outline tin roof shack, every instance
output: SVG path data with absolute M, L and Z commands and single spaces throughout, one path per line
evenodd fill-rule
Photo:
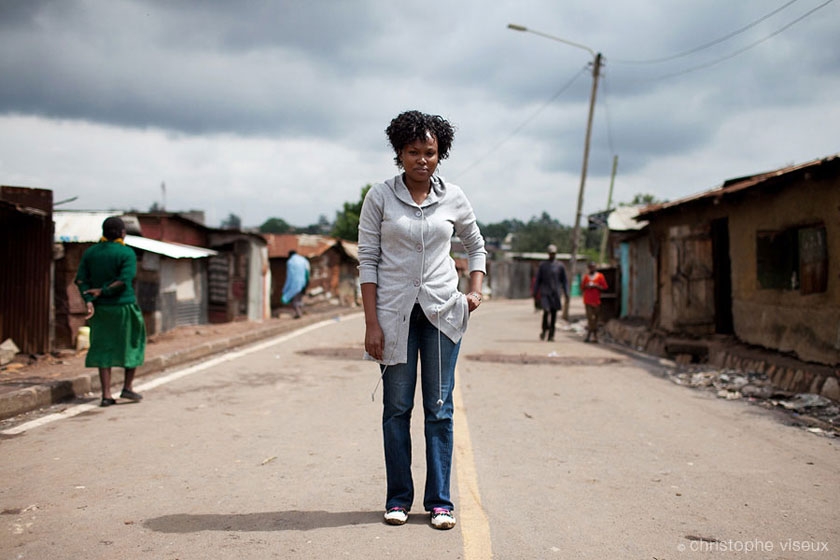
M 697 334 L 733 333 L 742 341 L 774 350 L 793 353 L 802 360 L 835 366 L 840 363 L 840 206 L 840 154 L 762 174 L 728 180 L 719 188 L 677 201 L 650 206 L 639 217 L 650 221 L 651 236 L 661 249 L 658 253 L 658 325 L 669 331 Z
M 51 318 L 52 242 L 53 231 L 52 212 L 53 202 L 51 190 L 20 187 L 2 186 L 0 190 L 0 260 L 3 270 L 0 280 L 0 343 L 11 338 L 22 353 L 47 353 L 52 349 L 51 332 Z
M 654 256 L 654 247 L 645 220 L 636 220 L 643 206 L 623 206 L 610 211 L 593 215 L 602 219 L 608 230 L 605 258 L 612 264 L 617 266 L 617 273 L 614 277 L 614 284 L 610 284 L 610 291 L 615 292 L 618 300 L 614 316 L 652 320 L 654 316 L 656 277 L 656 260 Z M 590 225 L 601 220 L 590 218 Z
M 143 237 L 126 235 L 125 244 L 143 252 L 138 262 L 137 283 L 137 299 L 147 324 L 147 331 L 149 335 L 168 331 L 180 326 L 207 324 L 209 303 L 208 288 L 208 259 L 218 254 L 214 250 L 178 243 L 169 243 Z
M 269 317 L 267 297 L 270 278 L 267 263 L 267 253 L 264 240 L 259 235 L 233 230 L 211 228 L 196 220 L 195 214 L 167 213 L 137 213 L 145 237 L 162 241 L 207 247 L 219 253 L 210 257 L 207 264 L 208 316 L 210 323 L 216 323 L 247 319 L 257 321 Z
M 68 211 L 55 213 L 56 270 L 55 279 L 56 322 L 56 343 L 63 347 L 74 347 L 79 326 L 85 325 L 85 305 L 74 282 L 80 260 L 85 250 L 100 239 L 102 222 L 109 216 L 119 216 L 124 220 L 128 234 L 124 244 L 133 248 L 138 255 L 135 293 L 144 318 L 149 335 L 170 330 L 177 326 L 207 324 L 207 258 L 217 253 L 211 250 L 177 243 L 166 243 L 138 236 L 141 230 L 137 217 L 116 212 L 79 212 Z
M 271 317 L 270 300 L 271 274 L 266 240 L 258 234 L 226 229 L 212 229 L 209 235 L 211 247 L 221 253 L 210 261 L 210 282 L 211 322 L 219 322 L 243 319 L 254 321 L 261 321 Z M 223 298 L 224 282 L 227 278 L 227 303 Z M 224 259 L 228 259 L 226 270 Z
M 327 300 L 336 300 L 343 305 L 353 305 L 357 304 L 358 262 L 358 244 L 327 236 L 302 234 L 262 234 L 268 244 L 268 252 L 272 274 L 271 309 L 279 309 L 283 305 L 281 299 L 286 276 L 286 263 L 290 251 L 293 250 L 310 260 L 310 282 L 306 292 L 313 297 L 322 297 Z

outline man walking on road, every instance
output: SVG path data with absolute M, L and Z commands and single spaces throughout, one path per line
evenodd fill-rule
M 91 344 L 85 360 L 86 367 L 98 367 L 102 393 L 101 407 L 116 404 L 110 389 L 112 366 L 125 368 L 123 389 L 119 397 L 139 401 L 143 397 L 132 390 L 135 368 L 144 362 L 146 335 L 144 320 L 135 298 L 133 280 L 136 273 L 136 257 L 132 249 L 124 245 L 123 240 L 126 234 L 124 222 L 119 217 L 109 217 L 103 223 L 103 235 L 100 242 L 86 250 L 82 257 L 75 281 L 87 306 L 87 316 L 91 329 Z
M 599 313 L 601 302 L 601 292 L 608 288 L 605 278 L 602 273 L 596 271 L 596 266 L 594 262 L 588 262 L 588 274 L 584 275 L 582 279 L 583 291 L 583 299 L 586 311 L 587 321 L 587 334 L 584 342 L 591 342 L 598 343 L 598 337 L 597 332 Z
M 289 252 L 286 269 L 286 278 L 282 296 L 282 303 L 285 304 L 291 303 L 295 313 L 294 318 L 297 319 L 302 316 L 303 300 L 304 291 L 308 285 L 310 277 L 310 265 L 308 259 L 298 254 L 293 250 Z
M 547 247 L 549 259 L 540 264 L 534 285 L 534 297 L 540 301 L 540 305 L 543 311 L 540 340 L 554 341 L 557 311 L 562 308 L 562 296 L 568 297 L 568 289 L 565 268 L 555 260 L 557 250 L 556 245 L 552 244 Z

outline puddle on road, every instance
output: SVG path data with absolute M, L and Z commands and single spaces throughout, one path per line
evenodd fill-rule
M 303 355 L 320 358 L 325 358 L 339 360 L 358 361 L 363 359 L 364 349 L 357 347 L 340 347 L 336 348 L 315 348 L 299 351 L 296 353 Z
M 466 359 L 473 361 L 507 364 L 526 365 L 552 365 L 575 366 L 602 366 L 606 365 L 626 363 L 626 360 L 617 358 L 605 357 L 583 357 L 552 355 L 483 353 L 479 354 L 466 355 Z

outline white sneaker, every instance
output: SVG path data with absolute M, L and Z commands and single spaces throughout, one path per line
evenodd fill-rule
M 393 525 L 402 525 L 407 522 L 408 516 L 406 509 L 401 507 L 395 507 L 388 510 L 384 515 L 384 519 L 386 523 Z
M 453 528 L 456 524 L 455 518 L 449 509 L 441 508 L 434 508 L 431 514 L 431 523 L 434 528 L 444 530 Z

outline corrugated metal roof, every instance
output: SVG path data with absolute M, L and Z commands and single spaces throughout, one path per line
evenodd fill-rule
M 737 193 L 765 184 L 773 179 L 833 162 L 840 162 L 840 153 L 808 162 L 750 176 L 726 180 L 720 187 L 674 201 L 656 204 L 645 207 L 639 214 L 639 218 L 648 218 L 654 214 L 687 204 L 711 199 L 718 201 L 723 197 Z
M 55 224 L 54 237 L 54 242 L 70 242 L 85 243 L 98 242 L 102 235 L 102 222 L 109 217 L 118 216 L 124 221 L 127 230 L 133 233 L 137 233 L 141 231 L 139 222 L 135 216 L 128 216 L 118 211 L 89 211 L 85 212 L 67 211 L 58 211 L 53 214 L 53 220 Z
M 165 242 L 137 236 L 130 235 L 126 235 L 125 242 L 126 245 L 172 258 L 176 259 L 191 258 L 203 258 L 213 256 L 219 253 L 213 250 L 194 246 L 169 242 Z
M 321 235 L 301 234 L 262 234 L 267 242 L 269 254 L 269 258 L 274 258 L 279 257 L 284 258 L 288 256 L 290 250 L 294 250 L 299 254 L 307 258 L 317 257 L 321 255 L 340 241 L 336 238 Z
M 515 259 L 524 260 L 548 260 L 549 256 L 547 252 L 514 252 L 506 251 L 505 256 Z M 556 253 L 555 258 L 559 261 L 567 261 L 571 260 L 571 253 Z M 578 254 L 576 261 L 581 262 L 586 261 L 586 255 Z
M 353 259 L 357 261 L 359 260 L 358 253 L 358 243 L 355 243 L 343 240 L 340 240 L 340 243 L 346 254 Z
M 104 211 L 76 212 L 72 211 L 55 212 L 53 218 L 55 223 L 54 242 L 85 243 L 97 243 L 102 237 L 102 223 L 107 217 L 118 216 L 126 223 L 126 230 L 140 232 L 140 226 L 136 216 L 124 215 L 120 212 Z M 218 254 L 214 250 L 183 244 L 159 241 L 134 235 L 127 235 L 124 244 L 143 250 L 176 259 L 187 258 L 203 258 Z

